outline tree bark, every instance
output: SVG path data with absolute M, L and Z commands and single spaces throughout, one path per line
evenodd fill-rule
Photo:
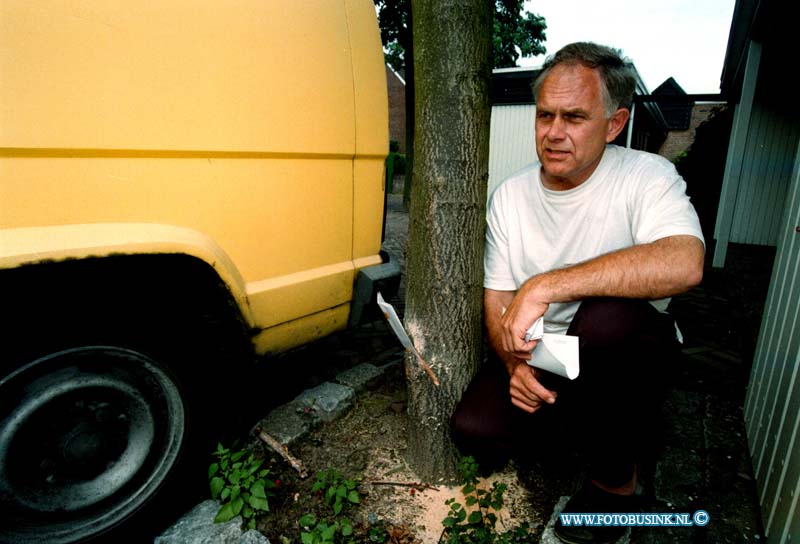
M 404 73 L 405 77 L 405 113 L 406 149 L 405 172 L 403 194 L 403 202 L 406 210 L 410 210 L 411 190 L 413 184 L 414 162 L 414 152 L 415 98 L 413 50 L 413 8 L 409 2 L 407 19 L 409 39 L 403 44 L 406 60 Z
M 482 294 L 486 191 L 488 178 L 492 10 L 490 0 L 429 1 L 416 0 L 412 2 L 416 99 L 415 105 L 414 172 L 410 216 L 410 240 L 407 263 L 408 282 L 405 315 L 406 328 L 423 358 L 431 365 L 441 384 L 437 388 L 414 360 L 406 360 L 409 401 L 409 463 L 425 481 L 455 482 L 459 477 L 457 467 L 458 455 L 450 437 L 449 421 L 456 404 L 474 374 L 481 359 L 482 339 Z

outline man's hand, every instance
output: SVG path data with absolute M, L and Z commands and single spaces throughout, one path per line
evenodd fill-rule
M 543 387 L 537 378 L 535 369 L 529 366 L 525 361 L 531 357 L 530 352 L 535 345 L 535 341 L 524 343 L 524 334 L 530 326 L 525 327 L 522 333 L 522 351 L 516 355 L 505 350 L 502 345 L 503 328 L 500 323 L 503 317 L 503 308 L 506 308 L 506 315 L 514 305 L 517 293 L 513 291 L 497 291 L 485 288 L 484 297 L 485 319 L 490 342 L 493 348 L 505 365 L 510 377 L 510 395 L 513 404 L 526 412 L 532 413 L 539 409 L 542 402 L 553 404 L 556 398 L 556 393 Z
M 528 280 L 517 293 L 502 315 L 500 322 L 500 336 L 501 346 L 504 351 L 519 359 L 526 360 L 531 360 L 531 353 L 537 342 L 532 340 L 526 342 L 525 337 L 528 330 L 547 311 L 548 303 L 537 299 L 532 288 L 532 281 Z
M 556 399 L 557 393 L 547 389 L 538 381 L 536 369 L 519 360 L 511 371 L 510 388 L 510 392 L 512 403 L 519 408 L 529 413 L 533 413 L 541 407 L 542 401 L 550 404 L 554 403 Z

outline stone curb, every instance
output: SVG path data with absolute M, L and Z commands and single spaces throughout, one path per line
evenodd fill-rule
M 334 420 L 352 408 L 357 393 L 376 386 L 382 379 L 387 369 L 399 363 L 391 363 L 378 367 L 367 362 L 337 374 L 334 382 L 326 382 L 314 388 L 305 391 L 289 402 L 276 408 L 260 421 L 259 425 L 265 432 L 278 440 L 281 444 L 288 446 L 298 441 L 321 423 Z
M 207 500 L 196 506 L 165 531 L 162 535 L 155 538 L 154 544 L 270 544 L 270 540 L 256 530 L 249 530 L 245 532 L 241 531 L 242 518 L 238 516 L 225 523 L 214 523 L 214 518 L 219 508 L 219 504 L 212 500 Z

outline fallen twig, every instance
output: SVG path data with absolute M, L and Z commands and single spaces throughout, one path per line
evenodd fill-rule
M 256 426 L 254 430 L 254 434 L 267 445 L 283 457 L 298 473 L 301 479 L 305 479 L 308 475 L 302 461 L 293 456 L 283 444 L 263 430 L 260 426 Z
M 438 491 L 438 488 L 429 484 L 420 482 L 413 482 L 409 483 L 405 482 L 385 481 L 373 481 L 369 483 L 372 485 L 384 485 L 406 487 L 410 487 L 421 491 L 426 489 L 431 490 Z

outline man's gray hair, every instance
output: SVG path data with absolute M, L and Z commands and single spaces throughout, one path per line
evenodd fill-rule
M 577 42 L 565 46 L 547 59 L 541 72 L 533 84 L 533 93 L 537 100 L 542 83 L 555 66 L 562 64 L 569 65 L 579 64 L 599 71 L 601 82 L 601 91 L 604 104 L 606 117 L 610 118 L 618 108 L 626 108 L 630 109 L 636 85 L 636 79 L 630 61 L 622 57 L 620 51 L 609 47 L 589 42 Z

